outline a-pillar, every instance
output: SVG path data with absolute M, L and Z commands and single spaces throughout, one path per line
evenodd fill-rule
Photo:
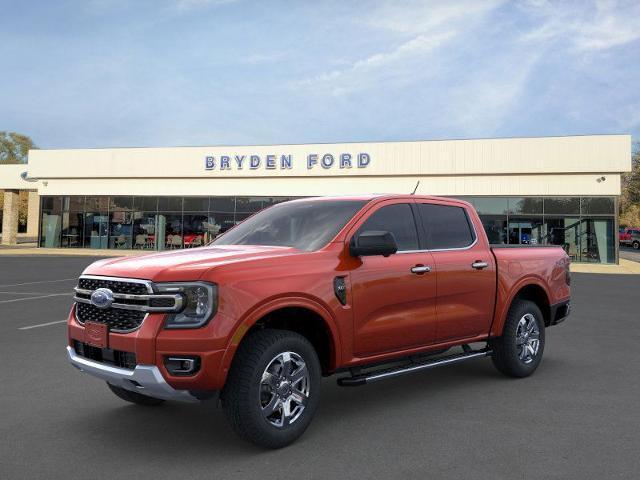
M 2 245 L 13 245 L 17 244 L 18 219 L 19 205 L 19 190 L 4 190 L 4 197 L 3 216 L 2 225 Z

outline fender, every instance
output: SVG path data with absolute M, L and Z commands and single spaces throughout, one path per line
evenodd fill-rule
M 502 335 L 502 331 L 504 326 L 509 309 L 514 299 L 521 289 L 530 285 L 535 285 L 542 288 L 549 302 L 550 302 L 551 296 L 545 283 L 538 275 L 528 275 L 520 280 L 510 288 L 508 295 L 504 302 L 500 300 L 500 288 L 498 288 L 497 301 L 497 305 L 501 305 L 500 310 L 496 310 L 495 317 L 491 327 L 490 337 L 498 337 Z
M 238 323 L 230 340 L 226 347 L 223 359 L 218 374 L 218 379 L 224 384 L 236 351 L 242 340 L 253 325 L 266 315 L 272 312 L 283 308 L 294 307 L 306 308 L 316 313 L 323 319 L 325 326 L 329 329 L 333 352 L 333 365 L 340 365 L 342 348 L 340 338 L 335 319 L 329 309 L 316 299 L 300 293 L 293 296 L 288 295 L 281 297 L 273 298 L 249 310 Z

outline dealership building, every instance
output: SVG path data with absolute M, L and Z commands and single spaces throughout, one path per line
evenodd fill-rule
M 288 199 L 312 196 L 376 193 L 411 193 L 416 187 L 419 194 L 451 196 L 470 201 L 478 211 L 491 242 L 505 244 L 556 244 L 562 246 L 574 262 L 617 263 L 617 215 L 622 173 L 631 169 L 631 137 L 627 135 L 591 135 L 587 136 L 291 145 L 30 150 L 28 164 L 0 166 L 0 189 L 4 190 L 2 221 L 2 243 L 15 244 L 18 229 L 33 237 L 40 247 L 161 250 L 198 247 L 260 209 Z M 20 222 L 18 216 L 20 191 L 28 191 L 27 219 Z

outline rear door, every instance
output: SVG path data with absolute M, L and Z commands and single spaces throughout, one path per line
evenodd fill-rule
M 371 230 L 384 230 L 392 233 L 398 245 L 398 252 L 387 257 L 379 256 L 360 256 L 360 264 L 351 271 L 351 277 L 354 311 L 354 350 L 357 356 L 363 357 L 430 344 L 435 341 L 436 327 L 435 303 L 436 299 L 436 275 L 431 254 L 421 249 L 417 225 L 411 203 L 406 201 L 389 201 L 381 204 L 353 229 L 348 239 L 359 232 Z
M 492 321 L 495 298 L 496 270 L 494 259 L 487 245 L 479 238 L 469 215 L 462 205 L 432 200 L 418 201 L 417 206 L 428 248 L 432 254 L 437 272 L 437 290 L 438 294 L 436 306 L 437 322 L 436 338 L 438 342 L 474 337 L 488 332 Z

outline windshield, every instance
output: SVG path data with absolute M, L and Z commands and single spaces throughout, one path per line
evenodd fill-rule
M 351 200 L 320 200 L 318 201 L 286 202 L 266 209 L 250 217 L 213 241 L 212 245 L 248 245 L 285 246 L 308 251 L 316 250 L 327 244 L 366 202 Z

